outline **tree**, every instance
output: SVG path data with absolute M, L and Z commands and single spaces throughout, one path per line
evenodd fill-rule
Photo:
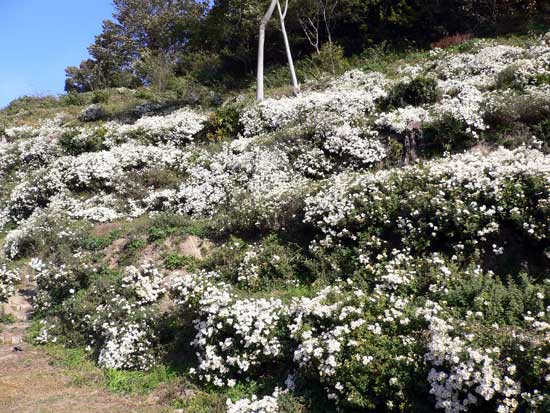
M 332 35 L 335 14 L 340 0 L 306 0 L 301 3 L 299 14 L 299 21 L 303 31 L 310 44 L 313 46 L 317 54 L 320 54 L 320 47 L 323 29 L 330 47 L 333 44 Z
M 114 0 L 115 11 L 114 15 L 115 21 L 104 20 L 102 33 L 95 37 L 95 41 L 88 49 L 92 59 L 84 60 L 79 67 L 66 68 L 67 79 L 66 84 L 67 90 L 91 90 L 99 88 L 122 86 L 135 86 L 156 79 L 161 88 L 165 86 L 167 77 L 166 70 L 171 69 L 178 53 L 182 53 L 188 45 L 192 34 L 203 17 L 208 3 L 202 0 Z M 153 68 L 155 73 L 144 73 L 142 69 L 148 67 Z
M 285 20 L 288 10 L 288 0 L 286 0 L 284 12 L 281 9 L 280 3 L 281 2 L 277 1 L 277 5 L 281 26 L 281 30 L 283 35 L 289 68 L 290 71 L 294 95 L 297 96 L 300 91 L 300 87 L 297 78 L 294 66 L 290 45 L 286 31 Z
M 286 0 L 284 14 L 280 5 L 279 0 L 272 0 L 264 16 L 260 22 L 258 46 L 257 84 L 257 100 L 261 102 L 264 98 L 264 61 L 265 35 L 266 27 L 272 16 L 276 6 L 278 9 L 279 15 L 285 46 L 287 57 L 292 79 L 294 95 L 298 95 L 300 89 L 298 84 L 287 34 L 286 35 L 285 19 L 288 9 L 288 0 Z
M 265 33 L 266 27 L 268 23 L 271 18 L 275 8 L 279 0 L 272 0 L 267 11 L 262 19 L 260 23 L 258 46 L 258 53 L 257 76 L 257 100 L 261 102 L 264 98 L 264 57 L 265 37 Z
M 203 17 L 207 6 L 208 1 L 198 0 L 114 0 L 115 12 L 114 17 L 119 23 L 124 33 L 134 44 L 137 50 L 147 49 L 153 52 L 162 51 L 169 54 L 178 51 L 187 46 L 192 34 Z
M 94 77 L 95 69 L 95 63 L 92 59 L 82 60 L 79 67 L 74 66 L 70 66 L 65 69 L 66 78 L 65 83 L 65 92 L 77 92 L 79 93 L 94 90 L 96 85 L 95 75 Z

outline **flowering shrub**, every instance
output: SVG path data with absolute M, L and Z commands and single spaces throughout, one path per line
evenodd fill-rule
M 296 303 L 293 316 L 294 321 L 290 326 L 292 337 L 299 343 L 292 358 L 298 365 L 300 373 L 319 381 L 324 385 L 329 399 L 334 399 L 343 405 L 375 409 L 399 410 L 414 403 L 414 380 L 421 377 L 422 367 L 418 365 L 416 354 L 420 351 L 418 339 L 414 334 L 411 310 L 407 299 L 379 294 L 368 297 L 363 290 L 338 287 L 327 287 L 313 298 L 303 298 Z
M 150 265 L 142 265 L 139 269 L 133 266 L 127 267 L 126 270 L 126 274 L 122 279 L 122 287 L 126 289 L 133 290 L 137 298 L 138 305 L 156 302 L 164 292 L 163 283 L 163 276 L 153 265 L 149 264 Z
M 181 145 L 193 141 L 195 135 L 203 129 L 203 124 L 206 120 L 205 116 L 187 108 L 183 108 L 172 113 L 166 116 L 145 116 L 141 118 L 133 124 L 127 125 L 123 125 L 116 123 L 108 123 L 105 127 L 107 130 L 106 139 L 119 139 L 120 137 L 140 139 L 152 143 L 169 143 L 175 145 Z
M 396 234 L 404 246 L 409 246 L 417 252 L 429 250 L 434 247 L 458 255 L 492 240 L 498 241 L 504 225 L 512 225 L 521 236 L 534 242 L 544 239 L 548 229 L 547 208 L 549 188 L 547 184 L 549 173 L 547 156 L 535 150 L 521 148 L 513 151 L 501 149 L 487 156 L 472 153 L 430 162 L 425 165 L 361 175 L 342 174 L 331 180 L 324 190 L 306 200 L 306 221 L 319 228 L 324 235 L 319 245 L 330 246 L 349 239 L 353 240 L 360 229 L 363 239 L 379 240 L 382 232 Z M 527 197 L 535 196 L 530 203 L 524 202 L 525 196 L 531 192 L 530 188 L 538 188 Z M 374 248 L 371 253 L 377 254 L 378 250 Z
M 178 303 L 197 315 L 193 322 L 197 333 L 192 343 L 197 349 L 198 364 L 197 371 L 198 377 L 217 386 L 234 386 L 238 377 L 244 375 L 252 375 L 267 364 L 272 365 L 283 353 L 283 344 L 280 340 L 280 334 L 285 324 L 284 315 L 285 308 L 279 299 L 234 299 L 226 285 L 210 282 L 220 276 L 216 274 L 197 273 L 176 281 L 173 287 Z
M 426 104 L 431 104 L 436 102 L 438 96 L 437 87 L 437 83 L 434 79 L 421 77 L 417 77 L 409 82 L 401 82 L 393 86 L 386 99 L 385 104 L 390 107 L 420 106 Z
M 48 315 L 37 338 L 38 342 L 56 342 L 60 336 L 65 344 L 80 344 L 85 346 L 96 355 L 100 365 L 106 368 L 148 370 L 156 363 L 157 357 L 155 326 L 158 311 L 155 307 L 161 298 L 164 291 L 161 273 L 150 265 L 145 265 L 140 268 L 128 267 L 123 278 L 114 278 L 92 264 L 87 254 L 76 254 L 75 261 L 70 265 L 63 264 L 45 263 L 38 259 L 34 259 L 31 264 L 35 271 L 37 286 L 37 295 L 34 305 L 40 314 Z
M 214 267 L 222 278 L 244 289 L 255 290 L 264 289 L 270 285 L 282 282 L 293 282 L 298 283 L 297 274 L 302 271 L 302 276 L 306 276 L 303 263 L 305 259 L 300 248 L 296 246 L 290 246 L 283 242 L 274 234 L 263 239 L 261 243 L 249 244 L 239 238 L 233 237 L 213 253 L 209 261 L 208 267 Z
M 34 127 L 7 127 L 0 141 L 0 227 L 3 232 L 3 253 L 12 263 L 0 266 L 0 301 L 13 294 L 25 257 L 30 257 L 37 285 L 35 308 L 40 324 L 37 342 L 85 347 L 100 366 L 110 369 L 148 370 L 175 349 L 198 385 L 227 394 L 227 412 L 301 411 L 287 407 L 290 398 L 304 403 L 302 410 L 398 412 L 441 411 L 446 413 L 550 411 L 550 282 L 550 156 L 548 152 L 550 101 L 549 71 L 550 39 L 547 34 L 524 47 L 500 45 L 493 41 L 472 41 L 462 47 L 431 51 L 427 59 L 399 68 L 390 76 L 353 70 L 330 82 L 309 87 L 298 98 L 269 99 L 257 105 L 241 100 L 209 117 L 185 108 L 163 116 L 145 116 L 133 124 L 69 125 L 62 116 Z M 397 168 L 394 154 L 408 144 L 418 155 L 413 166 Z
M 376 121 L 376 125 L 380 127 L 389 129 L 395 132 L 402 134 L 410 124 L 418 123 L 416 124 L 420 125 L 431 122 L 431 117 L 428 111 L 421 107 L 408 106 L 403 108 L 399 108 L 393 111 L 380 114 L 380 115 Z
M 266 396 L 259 399 L 254 395 L 250 398 L 244 398 L 234 402 L 228 398 L 227 402 L 227 413 L 275 413 L 279 412 L 279 405 L 278 400 L 281 395 L 281 391 L 278 387 L 272 395 Z
M 99 355 L 98 363 L 101 367 L 116 369 L 133 369 L 148 370 L 154 365 L 155 361 L 154 355 L 151 354 L 153 343 L 147 333 L 147 327 L 136 323 L 130 323 L 121 327 L 113 326 L 107 327 L 107 339 Z
M 248 137 L 257 135 L 263 131 L 277 130 L 291 123 L 303 121 L 313 114 L 320 112 L 327 112 L 335 114 L 344 120 L 349 121 L 356 117 L 371 111 L 375 108 L 375 102 L 386 95 L 385 87 L 388 81 L 384 76 L 378 73 L 366 74 L 358 70 L 348 72 L 333 82 L 326 91 L 305 93 L 296 98 L 268 99 L 258 105 L 245 110 L 241 117 L 241 121 L 244 126 L 243 136 Z
M 15 289 L 16 285 L 20 280 L 20 275 L 18 270 L 9 270 L 6 264 L 2 264 L 0 267 L 0 302 L 6 301 L 15 293 Z

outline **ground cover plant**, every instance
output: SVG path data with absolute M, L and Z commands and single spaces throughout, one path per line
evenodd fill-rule
M 0 221 L 3 258 L 0 264 L 0 301 L 8 301 L 21 277 L 28 276 L 36 282 L 34 338 L 36 343 L 62 345 L 86 357 L 105 371 L 111 387 L 121 390 L 156 386 L 162 380 L 177 382 L 183 391 L 174 396 L 174 405 L 187 411 L 252 412 L 550 412 L 550 33 L 523 39 L 521 44 L 471 39 L 459 47 L 437 48 L 397 62 L 387 72 L 356 69 L 306 86 L 298 97 L 278 97 L 254 103 L 245 96 L 213 109 L 186 106 L 140 114 L 136 118 L 80 121 L 62 114 L 27 125 L 13 124 L 3 126 L 0 147 Z

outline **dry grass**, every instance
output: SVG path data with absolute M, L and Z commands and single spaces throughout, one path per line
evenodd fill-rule
M 83 370 L 80 376 L 76 377 L 69 371 L 60 366 L 44 350 L 26 346 L 24 352 L 13 353 L 10 346 L 1 346 L 0 351 L 0 412 L 7 413 L 36 413 L 40 412 L 65 413 L 84 412 L 91 413 L 95 412 L 126 413 L 130 412 L 143 413 L 171 412 L 168 407 L 141 396 L 125 396 L 112 393 L 98 385 L 101 378 L 97 372 Z

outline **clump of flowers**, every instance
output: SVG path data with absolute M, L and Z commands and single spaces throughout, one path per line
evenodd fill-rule
M 151 336 L 150 330 L 147 326 L 140 323 L 130 323 L 120 326 L 108 326 L 105 333 L 107 337 L 99 355 L 98 364 L 102 367 L 116 369 L 132 369 L 147 370 L 154 366 L 155 362 L 155 358 L 152 353 L 154 336 Z
M 239 377 L 261 371 L 261 367 L 267 362 L 271 364 L 283 355 L 283 343 L 280 336 L 286 324 L 285 318 L 286 308 L 279 299 L 236 299 L 224 283 L 216 283 L 217 274 L 197 273 L 176 280 L 172 289 L 178 303 L 195 313 L 193 323 L 197 332 L 192 344 L 197 350 L 198 366 L 195 372 L 199 378 L 218 386 L 234 386 Z
M 255 395 L 253 395 L 249 398 L 240 399 L 234 402 L 228 398 L 227 402 L 227 413 L 275 413 L 279 412 L 279 402 L 278 400 L 284 392 L 280 388 L 276 388 L 272 395 L 270 395 L 259 398 Z
M 6 264 L 0 264 L 0 302 L 6 301 L 15 293 L 16 285 L 21 279 L 19 271 L 16 269 L 12 270 L 8 268 Z
M 500 352 L 499 348 L 478 349 L 465 339 L 452 333 L 454 329 L 448 321 L 433 316 L 430 321 L 431 340 L 428 344 L 428 351 L 425 357 L 433 366 L 428 375 L 428 380 L 431 385 L 430 393 L 434 395 L 436 402 L 435 407 L 442 409 L 447 413 L 451 413 L 469 410 L 469 405 L 478 405 L 480 400 L 489 401 L 497 400 L 496 411 L 500 413 L 515 412 L 518 406 L 518 397 L 521 391 L 521 384 L 514 379 L 515 367 L 512 363 L 507 369 L 507 374 L 502 374 L 497 365 L 498 356 Z
M 107 133 L 107 138 L 116 140 L 122 137 L 138 139 L 154 143 L 168 143 L 174 145 L 180 145 L 192 142 L 196 134 L 202 130 L 207 117 L 202 114 L 188 108 L 183 108 L 164 116 L 145 116 L 139 119 L 133 124 L 127 125 L 115 123 L 110 123 L 106 125 Z
M 163 281 L 163 275 L 151 264 L 144 264 L 139 268 L 132 266 L 126 268 L 126 274 L 122 279 L 122 287 L 132 291 L 137 296 L 138 304 L 144 304 L 156 302 L 164 292 Z

